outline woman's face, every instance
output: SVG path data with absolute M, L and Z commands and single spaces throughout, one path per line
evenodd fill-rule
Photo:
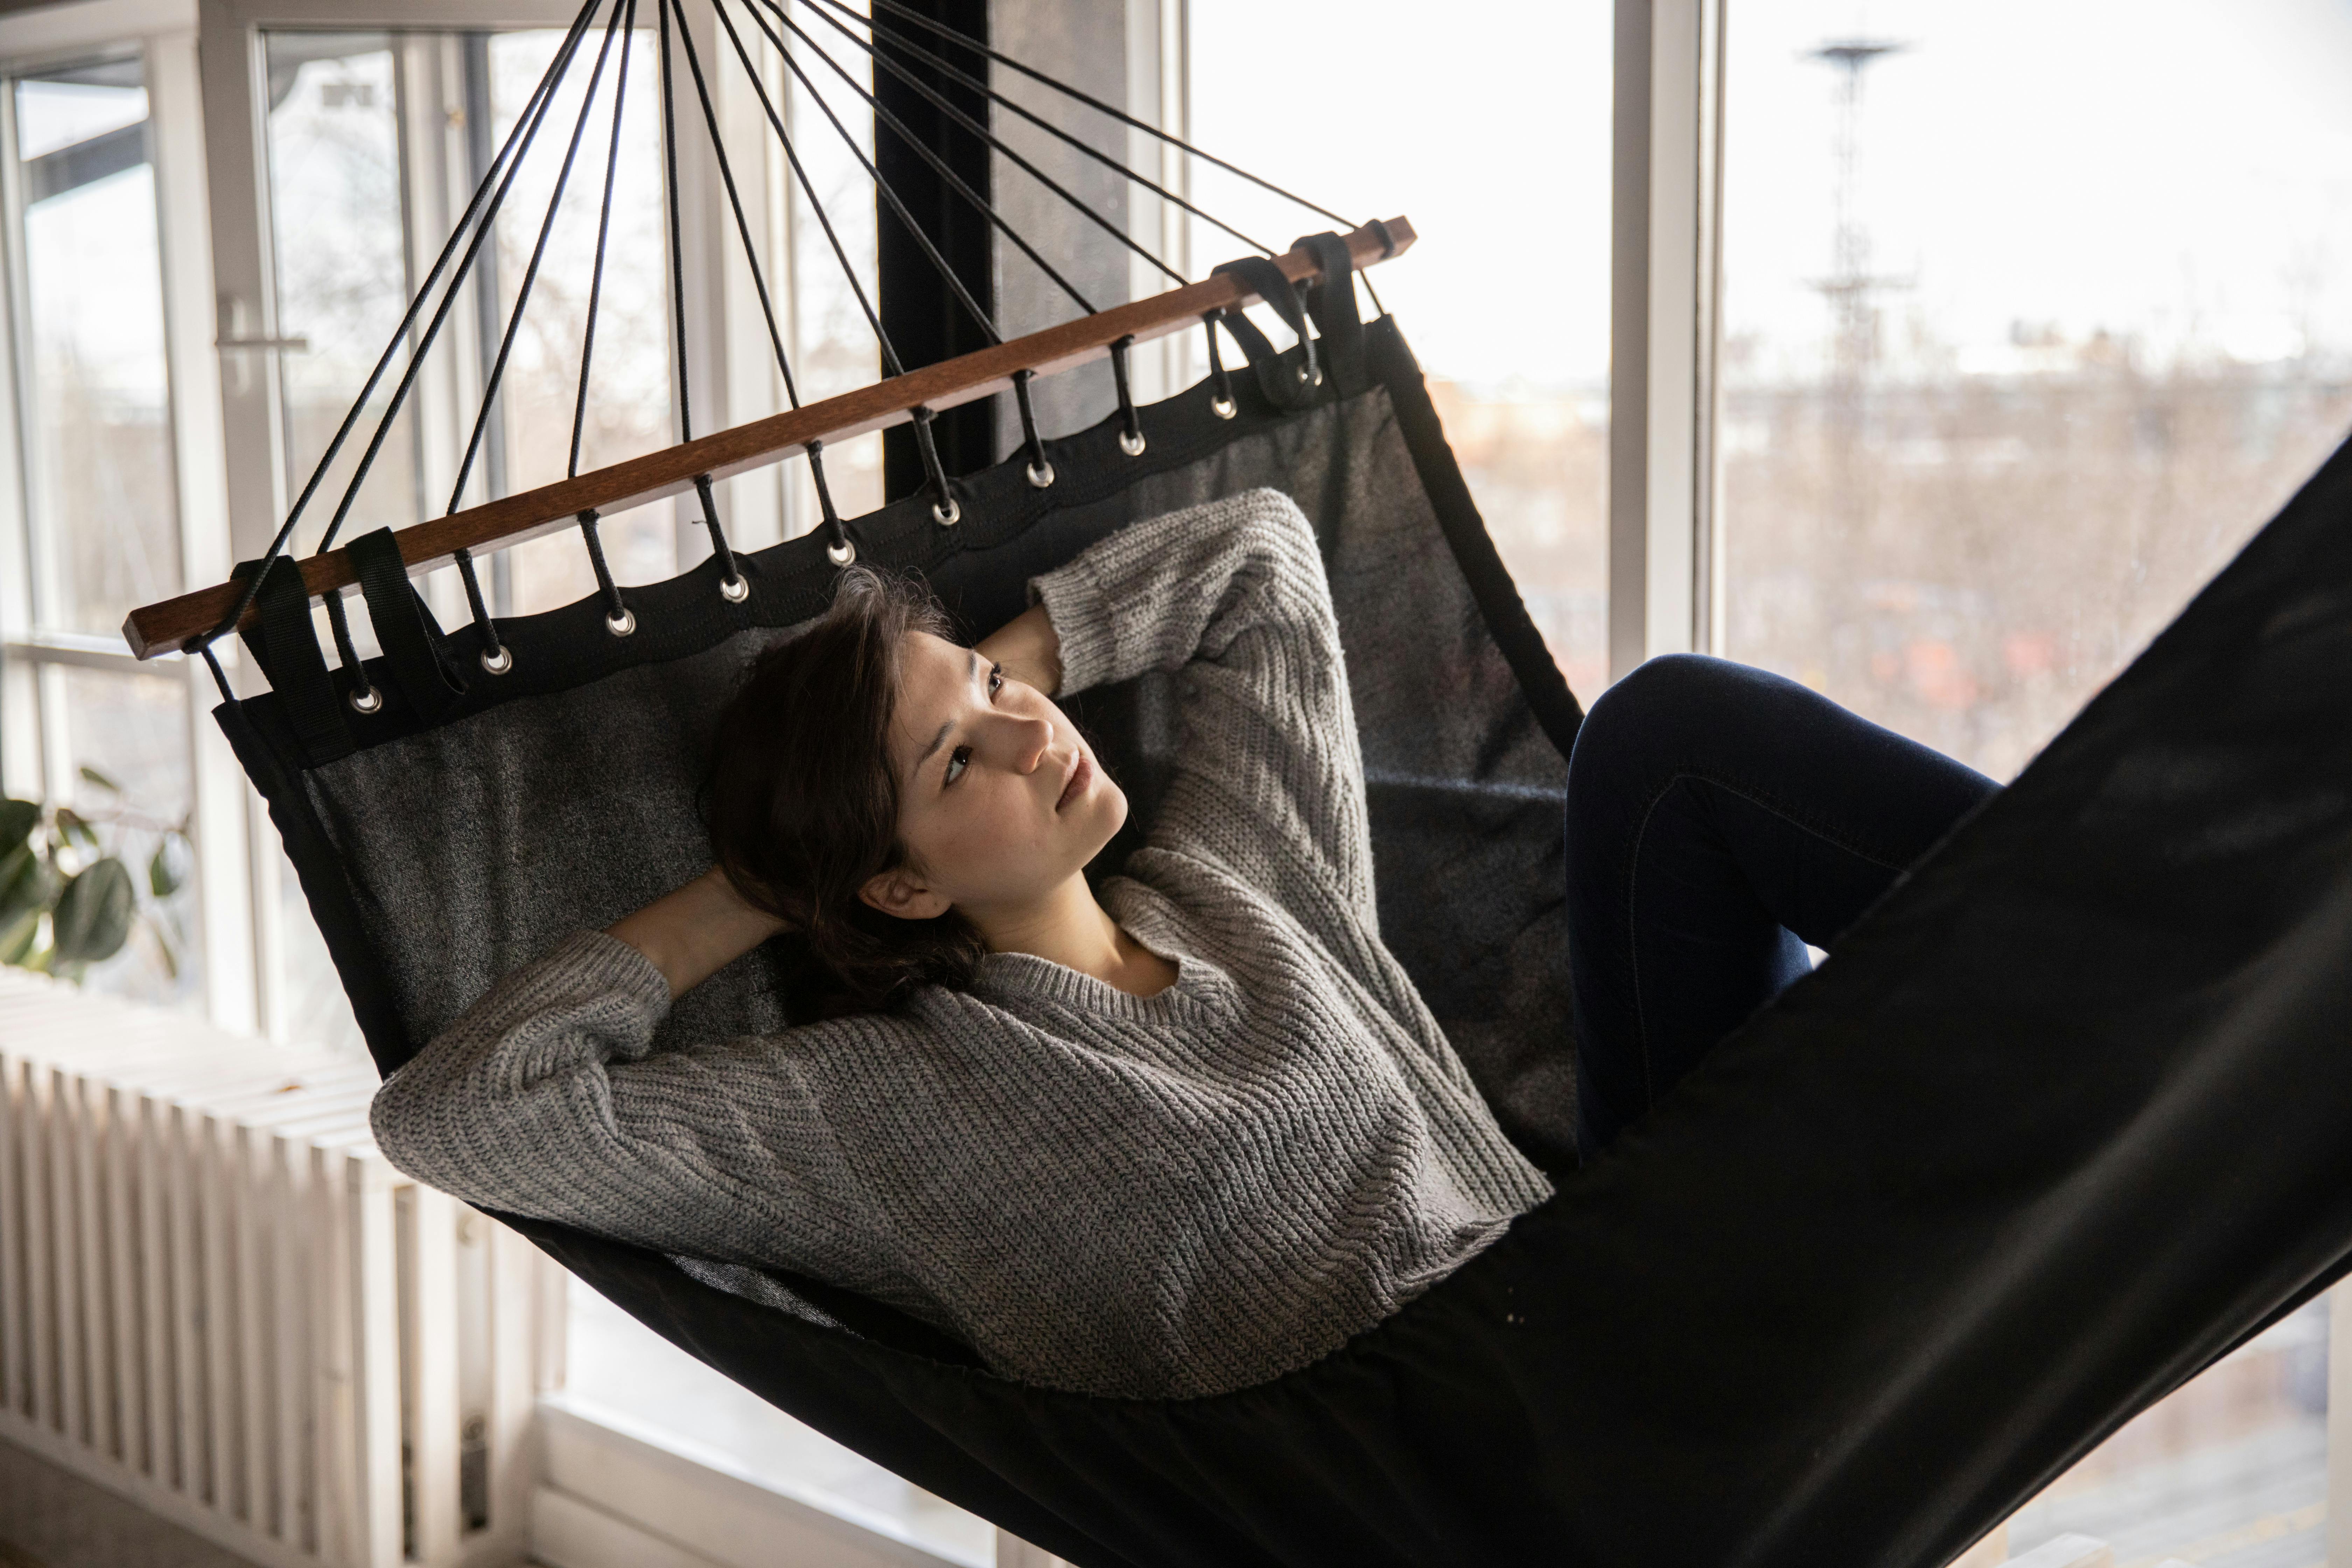
M 899 835 L 912 863 L 869 884 L 867 900 L 893 914 L 929 919 L 954 907 L 982 924 L 992 916 L 1015 917 L 1080 871 L 1124 824 L 1128 801 L 1053 700 L 965 648 L 925 633 L 911 633 L 905 645 L 890 744 L 899 791 Z

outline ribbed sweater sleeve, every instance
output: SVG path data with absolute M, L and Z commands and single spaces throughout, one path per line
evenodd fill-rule
M 664 976 L 636 948 L 602 932 L 583 932 L 506 977 L 377 1091 L 371 1124 L 380 1150 L 404 1173 L 476 1205 L 575 1225 L 623 1239 L 724 1258 L 743 1258 L 745 1233 L 764 1222 L 803 1233 L 821 1227 L 826 1206 L 809 1182 L 824 1163 L 792 1157 L 776 1131 L 801 1127 L 821 1147 L 822 1118 L 797 1090 L 797 1078 L 780 1042 L 740 1039 L 688 1050 L 654 1050 L 653 1035 L 671 1003 Z
M 1171 783 L 1150 833 L 1151 844 L 1211 859 L 1320 930 L 1342 914 L 1376 931 L 1375 899 L 1361 761 L 1341 647 L 1318 544 L 1310 523 L 1288 496 L 1264 488 L 1132 525 L 1097 542 L 1067 566 L 1032 582 L 1059 638 L 1066 692 L 1159 671 L 1175 676 L 1180 728 Z

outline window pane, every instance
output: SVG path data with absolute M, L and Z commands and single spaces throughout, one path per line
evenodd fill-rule
M 402 319 L 410 289 L 404 238 L 398 82 L 390 41 L 382 34 L 270 32 L 264 35 L 269 94 L 268 144 L 280 335 L 307 340 L 307 349 L 281 353 L 289 498 L 299 495 Z M 388 434 L 339 537 L 415 522 L 424 516 L 414 401 Z M 405 364 L 396 356 L 305 515 L 293 546 L 298 553 L 313 549 L 354 475 Z M 231 374 L 259 374 L 262 355 L 247 352 L 228 362 Z M 237 323 L 242 333 L 258 334 L 258 322 Z
M 1848 0 L 1793 0 L 1738 12 L 1729 30 L 1724 438 L 1727 652 L 1802 679 L 1861 711 L 2005 779 L 2183 605 L 2316 463 L 2352 422 L 2352 296 L 2335 264 L 2352 253 L 2352 10 L 2289 1 L 2173 0 L 2158 7 L 2104 0 L 2054 8 L 2011 0 L 1908 0 L 1872 6 L 1867 39 Z
M 123 860 L 138 890 L 141 917 L 122 952 L 87 972 L 83 982 L 92 989 L 150 1002 L 194 1005 L 202 1003 L 201 924 L 196 918 L 191 868 L 184 839 L 166 851 L 167 862 L 184 884 L 169 898 L 152 895 L 152 860 L 175 830 L 184 831 L 193 800 L 186 688 L 178 679 L 148 675 L 121 675 L 68 666 L 47 672 L 67 716 L 69 757 L 78 781 L 71 805 L 96 824 L 103 849 Z M 82 775 L 83 768 L 96 772 L 105 783 Z
M 1474 495 L 1538 625 L 1574 689 L 1588 701 L 1605 682 L 1610 199 L 1612 84 L 1611 7 L 1551 0 L 1494 0 L 1438 26 L 1426 7 L 1386 0 L 1349 6 L 1343 28 L 1320 6 L 1270 6 L 1253 0 L 1191 0 L 1192 139 L 1199 145 L 1358 219 L 1408 215 L 1423 237 L 1407 256 L 1368 274 L 1412 343 Z M 1191 196 L 1202 207 L 1271 247 L 1332 224 L 1196 161 Z M 1338 118 L 1320 82 L 1409 84 L 1410 112 Z M 1191 241 L 1196 272 L 1246 251 L 1241 240 L 1196 221 Z
M 13 95 L 23 201 L 23 255 L 30 355 L 26 412 L 28 486 L 38 548 L 47 571 L 36 614 L 51 627 L 112 634 L 131 607 L 181 592 L 182 576 L 170 431 L 156 216 L 141 65 L 134 58 L 17 79 Z

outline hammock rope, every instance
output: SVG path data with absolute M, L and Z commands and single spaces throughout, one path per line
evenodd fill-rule
M 406 358 L 314 551 L 332 548 L 467 282 L 491 289 L 480 259 L 563 82 L 604 10 L 602 36 L 539 228 L 486 374 L 444 515 L 456 514 L 486 452 L 506 373 L 609 71 L 610 119 L 565 476 L 579 478 L 638 16 L 637 0 L 584 0 L 476 184 L 467 203 L 262 557 L 245 572 L 228 615 L 174 646 L 205 656 L 226 699 L 236 695 L 210 646 L 240 625 L 400 356 Z M 1013 70 L 1079 104 L 1327 218 L 1344 217 L 890 0 L 875 0 L 884 27 L 837 0 L 813 7 L 835 37 L 823 40 L 777 0 L 741 0 L 752 24 L 824 117 L 957 304 L 993 345 L 1006 342 L 1003 328 L 950 263 L 800 58 L 812 53 L 872 116 L 877 134 L 895 137 L 1087 315 L 1100 313 L 1083 289 L 849 68 L 840 52 L 842 39 L 1087 222 L 1179 286 L 1187 277 L 948 97 L 923 72 L 1010 111 L 1134 186 L 1271 256 L 1269 247 L 1002 93 L 943 53 L 951 47 Z M 657 0 L 662 148 L 679 442 L 694 440 L 675 57 L 683 55 L 790 408 L 804 407 L 781 317 L 721 129 L 712 84 L 676 0 Z M 803 197 L 875 341 L 886 376 L 908 372 L 727 0 L 712 0 L 715 16 L 784 156 L 787 191 Z M 481 669 L 500 676 L 514 668 L 468 546 L 451 550 L 477 630 Z M 963 510 L 932 433 L 936 409 L 907 409 L 935 522 L 952 526 Z M 635 615 L 611 573 L 593 506 L 575 515 L 610 629 L 618 637 L 635 631 Z M 327 591 L 328 619 L 352 706 L 372 713 L 383 701 L 361 659 L 339 592 Z M 741 604 L 751 587 L 721 523 L 709 472 L 691 477 L 727 599 Z M 828 561 L 842 567 L 858 556 L 823 468 L 823 439 L 804 442 Z M 1029 482 L 1046 489 L 1056 476 L 1032 399 L 1033 367 L 1011 376 Z M 1122 450 L 1140 454 L 1145 439 L 1130 382 L 1130 337 L 1110 345 Z M 1215 412 L 1230 418 L 1235 409 L 1212 312 L 1204 317 Z M 930 36 L 926 43 L 887 26 L 900 20 Z

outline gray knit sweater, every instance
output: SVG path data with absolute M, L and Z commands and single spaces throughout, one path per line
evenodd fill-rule
M 1001 1373 L 1056 1388 L 1154 1398 L 1204 1394 L 1263 1381 L 1335 1350 L 1462 1264 L 1549 1194 L 1549 1183 L 1508 1142 L 1418 994 L 1378 936 L 1361 765 L 1334 613 L 1312 529 L 1286 496 L 1263 489 L 1128 527 L 1033 585 L 1056 628 L 1069 691 L 1160 669 L 1174 673 L 1181 729 L 1173 780 L 1147 841 L 1103 891 L 1106 908 L 1139 941 L 1179 967 L 1174 986 L 1144 999 L 1028 954 L 992 954 L 970 993 L 928 986 L 894 1012 L 659 1051 L 650 1042 L 670 1000 L 661 973 L 626 943 L 585 932 L 508 976 L 382 1088 L 372 1118 L 379 1145 L 401 1170 L 463 1198 L 699 1258 L 799 1270 L 890 1302 L 961 1337 Z

